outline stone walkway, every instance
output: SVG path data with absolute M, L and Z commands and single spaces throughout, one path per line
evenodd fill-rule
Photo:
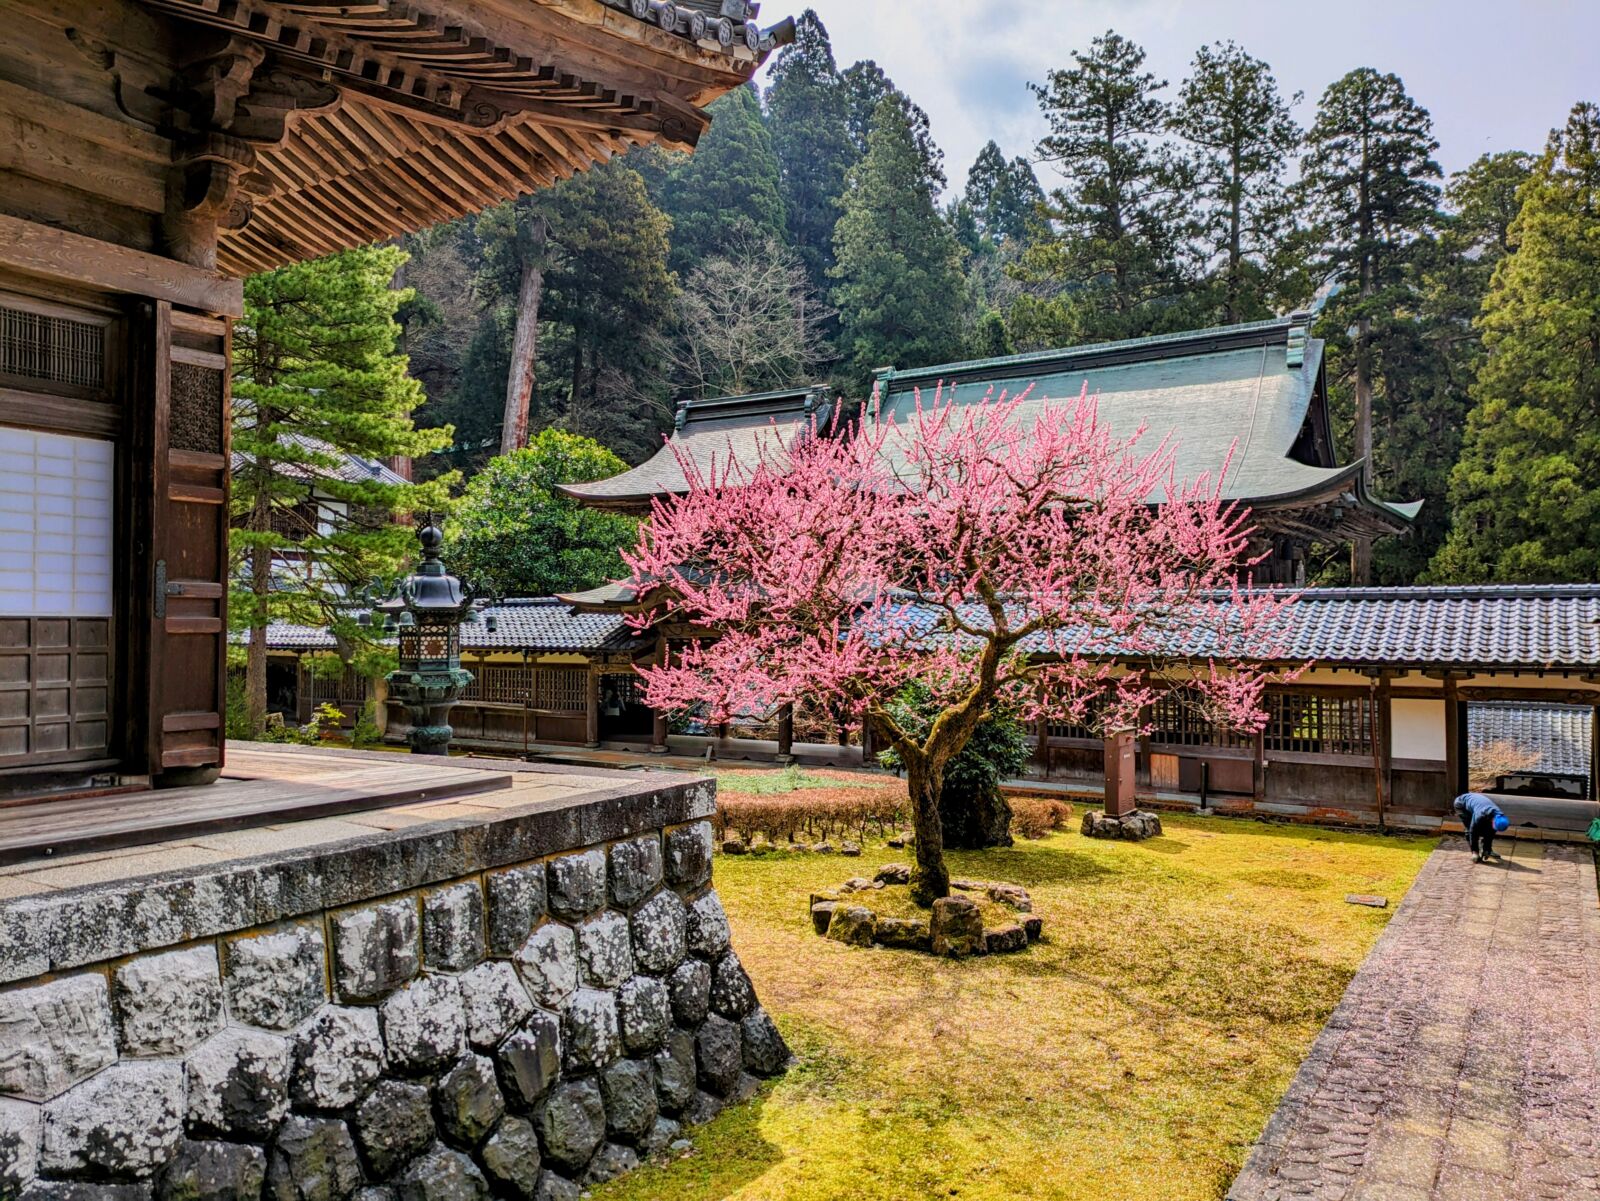
M 1227 1196 L 1233 1201 L 1600 1201 L 1600 913 L 1594 859 L 1589 848 L 1527 841 L 1502 842 L 1503 862 L 1474 866 L 1463 839 L 1436 849 L 1317 1040 Z

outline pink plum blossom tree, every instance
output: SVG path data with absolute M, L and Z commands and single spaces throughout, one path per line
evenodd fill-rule
M 673 711 L 705 704 L 715 721 L 808 698 L 849 715 L 897 752 L 905 768 L 916 836 L 912 894 L 923 906 L 948 893 L 938 804 L 945 769 L 993 705 L 1008 704 L 1032 721 L 1045 716 L 1103 729 L 1138 728 L 1152 701 L 1175 690 L 1212 720 L 1248 732 L 1263 727 L 1262 691 L 1273 678 L 1282 610 L 1293 598 L 1239 586 L 1251 530 L 1247 514 L 1221 498 L 1227 463 L 1213 477 L 1178 481 L 1170 442 L 1151 443 L 1142 430 L 1119 438 L 1099 420 L 1087 390 L 1073 402 L 1025 406 L 1026 395 L 961 404 L 942 391 L 902 422 L 863 417 L 853 431 L 814 429 L 795 445 L 750 463 L 721 462 L 702 472 L 685 459 L 690 491 L 658 503 L 637 548 L 624 556 L 647 609 L 634 620 L 709 635 L 687 641 L 643 673 L 648 704 Z M 892 716 L 891 699 L 912 680 L 927 685 L 939 708 L 927 731 L 915 737 Z

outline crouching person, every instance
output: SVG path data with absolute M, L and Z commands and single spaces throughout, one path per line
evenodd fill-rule
M 1492 850 L 1494 834 L 1505 832 L 1509 827 L 1509 820 L 1489 796 L 1476 792 L 1468 792 L 1456 798 L 1453 804 L 1454 811 L 1463 824 L 1475 864 L 1499 856 Z

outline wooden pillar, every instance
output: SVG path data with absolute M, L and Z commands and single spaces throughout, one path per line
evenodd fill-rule
M 600 744 L 600 675 L 591 662 L 587 684 L 586 707 L 586 747 L 597 748 Z
M 1385 828 L 1388 808 L 1392 798 L 1392 762 L 1391 741 L 1392 719 L 1392 680 L 1388 674 L 1381 674 L 1373 685 L 1373 745 L 1375 796 L 1377 811 L 1377 822 L 1380 832 Z
M 1105 812 L 1110 816 L 1121 817 L 1133 812 L 1136 807 L 1135 787 L 1136 769 L 1135 736 L 1131 729 L 1109 731 L 1104 740 L 1104 770 L 1105 774 L 1104 801 Z
M 1252 784 L 1253 805 L 1260 806 L 1265 802 L 1266 781 L 1265 732 L 1262 730 L 1255 733 L 1252 740 L 1253 754 Z
M 777 757 L 780 762 L 789 762 L 793 759 L 794 713 L 793 704 L 785 704 L 780 708 L 778 716 L 777 744 Z
M 653 710 L 652 740 L 651 751 L 655 753 L 663 753 L 667 752 L 668 722 L 665 713 L 659 710 Z
M 1440 800 L 1447 811 L 1454 798 L 1466 790 L 1465 742 L 1463 736 L 1463 721 L 1464 709 L 1460 702 L 1458 681 L 1455 676 L 1446 674 L 1443 680 L 1445 737 L 1445 783 L 1446 795 Z
M 1600 706 L 1595 706 L 1591 721 L 1591 746 L 1590 751 L 1588 796 L 1591 801 L 1600 800 Z

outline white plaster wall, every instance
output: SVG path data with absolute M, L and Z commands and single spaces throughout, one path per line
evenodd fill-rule
M 1446 738 L 1445 705 L 1443 700 L 1407 698 L 1395 698 L 1392 703 L 1391 754 L 1393 758 L 1443 761 L 1446 756 Z

